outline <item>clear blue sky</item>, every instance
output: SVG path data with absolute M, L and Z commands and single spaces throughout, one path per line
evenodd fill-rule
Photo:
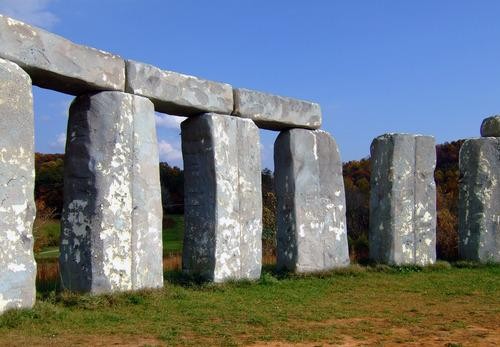
M 362 158 L 368 155 L 371 139 L 385 132 L 407 132 L 434 135 L 439 142 L 478 136 L 481 119 L 500 112 L 500 1 L 419 0 L 411 1 L 334 1 L 254 0 L 250 1 L 136 0 L 0 0 L 0 12 L 46 28 L 75 42 L 91 46 L 167 69 L 190 74 L 243 87 L 319 102 L 323 110 L 323 128 L 336 138 L 344 161 Z M 36 135 L 36 149 L 42 152 L 61 152 L 65 132 L 67 107 L 72 97 L 35 88 Z M 181 164 L 179 131 L 177 119 L 160 116 L 157 121 L 163 159 L 177 165 Z M 272 167 L 272 149 L 275 133 L 265 131 L 262 138 L 265 166 Z

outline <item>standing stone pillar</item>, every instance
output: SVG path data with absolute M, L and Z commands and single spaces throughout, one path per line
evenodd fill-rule
M 459 208 L 459 255 L 462 259 L 485 262 L 500 262 L 500 116 L 486 118 L 482 125 L 481 132 L 482 138 L 467 140 L 462 146 L 459 159 L 460 173 Z
M 185 230 L 183 248 L 183 271 L 190 274 L 196 274 L 215 282 L 221 282 L 232 279 L 256 279 L 260 277 L 262 256 L 262 209 L 260 155 L 260 143 L 258 129 L 251 120 L 214 114 L 205 114 L 187 119 L 181 124 L 182 134 L 182 147 L 185 177 Z
M 31 78 L 19 67 L 13 63 L 0 59 L 0 314 L 7 310 L 15 308 L 31 308 L 35 302 L 35 289 L 36 267 L 33 252 L 33 241 L 32 228 L 35 215 L 34 193 L 34 128 Z
M 159 175 L 159 164 L 153 105 L 148 99 L 120 92 L 102 92 L 78 97 L 71 104 L 66 147 L 64 187 L 64 204 L 62 222 L 60 267 L 63 287 L 73 291 L 100 293 L 161 287 L 163 283 L 161 225 L 162 215 Z
M 434 263 L 436 259 L 436 188 L 434 178 L 434 173 L 436 162 L 435 141 L 433 137 L 407 134 L 387 134 L 376 138 L 371 144 L 371 186 L 370 209 L 370 230 L 369 237 L 370 257 L 377 262 L 400 265 L 409 264 L 425 265 Z
M 345 195 L 341 160 L 336 142 L 328 133 L 318 130 L 293 129 L 281 132 L 275 143 L 274 151 L 275 173 L 275 186 L 277 197 L 277 265 L 279 269 L 300 272 L 322 271 L 349 264 L 346 224 Z

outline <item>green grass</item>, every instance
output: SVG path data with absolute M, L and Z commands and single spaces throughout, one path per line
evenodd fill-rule
M 176 272 L 167 273 L 165 287 L 160 290 L 98 296 L 48 293 L 38 301 L 33 310 L 13 311 L 0 317 L 0 345 L 42 345 L 65 346 L 70 341 L 87 345 L 183 345 L 200 346 L 223 345 L 244 345 L 258 342 L 313 343 L 318 345 L 343 342 L 351 340 L 368 345 L 380 345 L 391 343 L 429 345 L 438 341 L 438 345 L 455 344 L 477 345 L 481 343 L 495 345 L 493 338 L 500 336 L 500 265 L 451 267 L 443 262 L 431 268 L 401 267 L 367 267 L 355 266 L 332 272 L 306 276 L 280 275 L 266 271 L 258 282 L 237 282 L 221 285 L 196 283 Z
M 171 253 L 178 253 L 182 251 L 182 247 L 184 226 L 184 219 L 183 215 L 169 215 L 168 217 L 171 221 L 172 226 L 164 229 L 162 234 L 163 244 L 163 251 L 164 255 Z M 35 254 L 36 259 L 45 261 L 56 260 L 59 256 L 59 250 L 58 246 L 60 234 L 60 222 L 57 220 L 50 220 L 45 222 L 40 228 L 40 233 L 49 240 L 49 246 L 45 247 L 40 251 Z
M 44 260 L 57 259 L 59 256 L 59 247 L 46 247 L 42 249 L 42 251 L 36 253 L 36 259 L 39 260 Z
M 168 228 L 163 229 L 162 237 L 163 243 L 163 253 L 165 254 L 171 252 L 181 252 L 182 248 L 184 228 L 184 215 L 170 215 L 167 217 L 173 221 L 173 225 Z

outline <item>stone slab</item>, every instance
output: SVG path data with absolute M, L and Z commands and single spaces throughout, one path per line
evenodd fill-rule
M 126 91 L 132 93 L 146 97 L 153 101 L 157 111 L 169 114 L 187 116 L 210 112 L 225 114 L 230 114 L 233 109 L 233 96 L 232 87 L 228 84 L 205 80 L 192 76 L 182 74 L 175 72 L 163 70 L 154 66 L 138 62 L 126 60 Z
M 461 147 L 459 163 L 460 169 L 459 213 L 459 254 L 462 259 L 485 262 L 500 262 L 500 138 L 489 137 L 485 138 L 467 140 Z
M 370 231 L 369 235 L 370 257 L 376 262 L 398 265 L 407 265 L 411 264 L 426 265 L 434 263 L 436 259 L 436 189 L 434 179 L 434 172 L 436 161 L 435 141 L 434 137 L 408 134 L 385 134 L 374 139 L 371 146 L 371 185 L 370 208 Z
M 30 308 L 34 305 L 36 296 L 35 288 L 36 268 L 33 251 L 33 239 L 32 228 L 35 215 L 34 193 L 34 127 L 32 94 L 30 77 L 16 64 L 0 59 L 0 235 L 0 314 L 10 309 L 21 308 Z
M 70 108 L 66 149 L 60 264 L 63 288 L 74 291 L 89 292 L 96 294 L 145 288 L 154 288 L 162 286 L 161 202 L 158 166 L 158 154 L 154 124 L 154 106 L 148 99 L 120 92 L 102 92 L 97 94 L 82 95 L 74 100 Z
M 229 280 L 248 279 L 252 280 L 260 278 L 262 253 L 262 210 L 260 152 L 260 144 L 258 128 L 249 120 L 214 114 L 205 114 L 189 118 L 181 124 L 185 187 L 185 230 L 183 248 L 183 270 L 187 273 L 201 276 L 209 281 L 222 282 Z
M 345 194 L 340 155 L 335 140 L 326 132 L 301 129 L 294 129 L 281 132 L 275 143 L 274 151 L 275 173 L 275 189 L 277 196 L 277 268 L 300 272 L 311 272 L 322 271 L 349 265 L 349 260 L 346 225 Z
M 297 128 L 316 129 L 320 128 L 322 120 L 322 114 L 319 104 L 306 101 L 273 95 L 251 90 L 238 88 L 234 90 L 234 108 L 233 115 L 244 118 L 252 119 L 256 123 L 258 127 L 273 130 L 282 130 L 292 128 Z
M 32 26 L 0 14 L 0 57 L 15 62 L 30 74 L 34 85 L 74 95 L 79 95 L 86 92 L 104 90 L 124 90 L 125 84 L 125 67 L 123 59 L 115 55 L 88 47 L 76 44 L 68 40 L 39 28 Z
M 496 114 L 496 116 L 489 117 L 483 120 L 481 127 L 481 136 L 484 137 L 500 137 L 500 116 Z
M 133 289 L 152 288 L 159 288 L 163 286 L 163 256 L 162 233 L 162 210 L 159 164 L 159 156 L 153 104 L 147 99 L 140 97 L 133 97 L 139 101 L 133 102 L 133 117 L 132 184 L 132 236 L 131 240 L 132 262 L 132 281 Z

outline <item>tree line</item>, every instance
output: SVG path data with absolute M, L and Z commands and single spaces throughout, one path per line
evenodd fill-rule
M 458 194 L 459 176 L 458 161 L 459 151 L 464 140 L 436 145 L 437 157 L 437 164 L 435 174 L 435 178 L 437 189 L 437 254 L 439 259 L 454 260 L 458 255 Z M 370 194 L 370 159 L 364 159 L 356 161 L 350 161 L 343 164 L 343 172 L 346 195 L 346 211 L 348 234 L 351 257 L 361 261 L 366 260 L 368 255 L 369 204 Z M 64 154 L 47 154 L 35 153 L 35 197 L 38 213 L 49 215 L 56 219 L 61 217 L 63 197 L 63 184 Z M 159 167 L 164 216 L 184 213 L 184 177 L 182 169 L 162 162 Z M 276 197 L 273 189 L 274 181 L 273 172 L 266 168 L 262 172 L 263 224 L 263 242 L 265 252 L 274 252 L 276 233 Z

